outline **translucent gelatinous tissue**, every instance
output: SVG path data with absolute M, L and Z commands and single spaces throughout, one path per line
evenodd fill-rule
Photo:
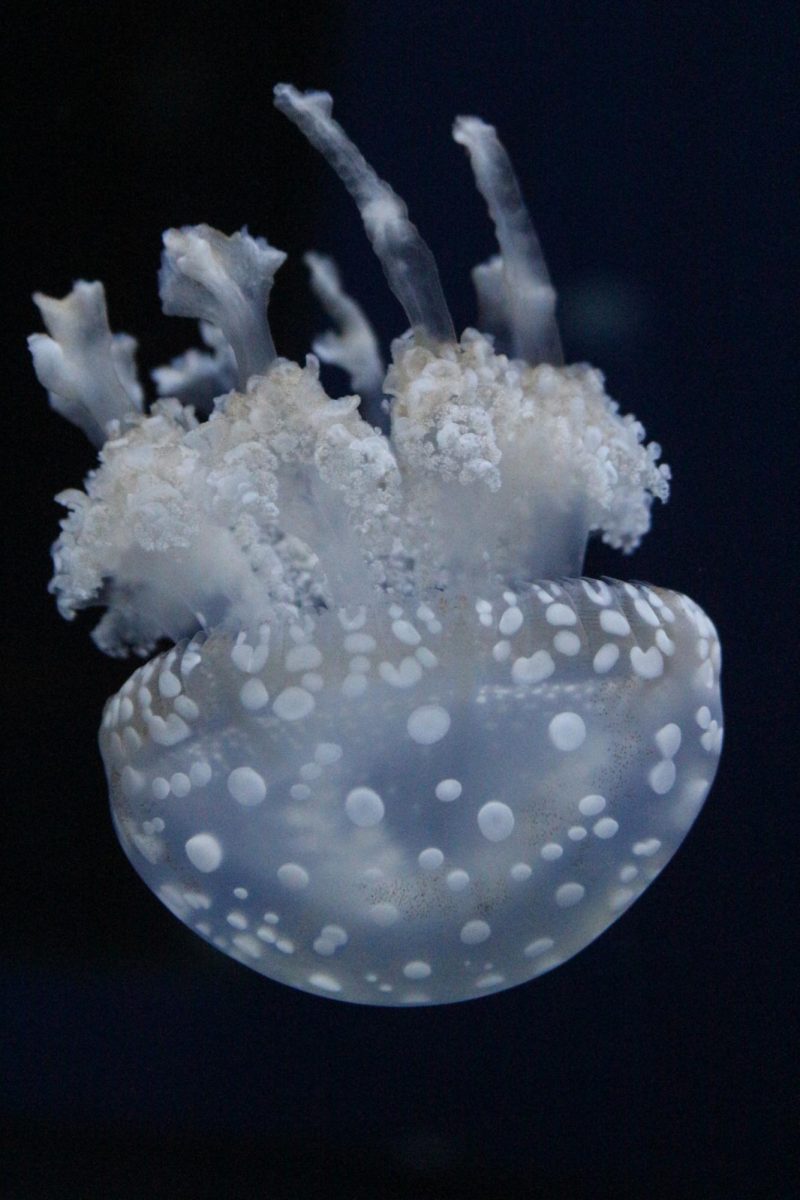
M 552 285 L 510 162 L 493 129 L 475 118 L 459 118 L 453 135 L 465 148 L 496 229 L 500 254 L 473 272 L 484 327 L 456 338 L 432 254 L 393 191 L 372 170 L 333 118 L 330 96 L 279 86 L 275 103 L 330 161 L 360 208 L 368 236 L 411 328 L 392 345 L 388 372 L 368 321 L 326 256 L 307 254 L 313 289 L 337 327 L 319 337 L 303 367 L 277 356 L 267 321 L 267 299 L 284 254 L 243 230 L 228 237 L 204 225 L 166 233 L 160 284 L 165 312 L 198 317 L 207 351 L 193 350 L 153 374 L 161 398 L 144 411 L 131 338 L 110 333 L 101 284 L 81 283 L 62 301 L 36 297 L 49 334 L 30 338 L 36 369 L 57 410 L 83 428 L 99 448 L 99 464 L 82 491 L 68 490 L 51 587 L 66 618 L 90 604 L 106 607 L 94 640 L 107 653 L 148 655 L 164 637 L 176 644 L 138 669 L 105 708 L 100 737 L 117 833 L 136 870 L 174 914 L 212 944 L 263 974 L 313 993 L 365 1004 L 432 1004 L 473 998 L 529 980 L 570 958 L 612 923 L 658 874 L 687 833 L 712 783 L 722 742 L 718 643 L 712 623 L 692 600 L 659 587 L 580 578 L 589 535 L 630 552 L 649 528 L 652 499 L 667 499 L 669 473 L 638 421 L 620 413 L 595 369 L 562 364 Z M 328 398 L 319 380 L 318 359 L 344 367 L 360 395 Z M 388 438 L 369 422 L 386 403 L 392 422 Z

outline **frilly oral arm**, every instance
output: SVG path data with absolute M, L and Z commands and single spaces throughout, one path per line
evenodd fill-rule
M 193 317 L 210 322 L 221 330 L 235 355 L 241 388 L 253 375 L 264 374 L 277 357 L 267 319 L 267 306 L 274 276 L 285 260 L 285 254 L 274 248 L 263 238 L 253 238 L 244 230 L 228 236 L 206 225 L 167 230 L 164 236 L 164 251 L 159 279 L 161 300 L 164 314 Z
M 96 447 L 101 447 L 106 440 L 109 423 L 142 411 L 142 391 L 137 378 L 134 358 L 137 342 L 127 334 L 112 334 L 109 326 L 103 285 L 98 282 L 78 281 L 68 295 L 60 300 L 38 293 L 33 296 L 49 334 L 32 333 L 28 341 L 38 379 L 48 391 L 50 403 L 54 410 L 81 429 Z
M 233 351 L 220 330 L 210 322 L 200 321 L 201 337 L 212 353 L 191 349 L 168 364 L 152 370 L 151 375 L 160 397 L 175 397 L 186 405 L 192 405 L 198 414 L 207 415 L 213 408 L 214 400 L 234 388 L 237 380 L 237 366 Z
M 360 306 L 342 289 L 338 270 L 333 259 L 328 256 L 309 251 L 304 256 L 304 261 L 309 269 L 311 288 L 328 314 L 338 327 L 338 332 L 330 330 L 314 339 L 312 350 L 322 362 L 333 364 L 348 372 L 353 390 L 369 402 L 373 402 L 381 396 L 385 369 L 373 329 Z

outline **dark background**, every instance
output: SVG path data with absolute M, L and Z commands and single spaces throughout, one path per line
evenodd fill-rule
M 11 161 L 4 264 L 12 384 L 4 398 L 4 438 L 13 490 L 4 540 L 4 734 L 2 878 L 9 895 L 0 926 L 0 1194 L 3 1198 L 420 1197 L 788 1197 L 797 1051 L 797 770 L 791 766 L 797 656 L 797 348 L 788 328 L 798 280 L 790 187 L 796 9 L 775 4 L 376 2 L 365 4 L 177 5 L 154 19 L 134 4 L 13 5 L 5 10 Z M 476 112 L 497 124 L 519 170 L 560 295 L 567 356 L 603 366 L 612 392 L 663 445 L 674 472 L 674 494 L 634 561 L 592 548 L 586 573 L 646 579 L 689 593 L 716 619 L 724 648 L 727 741 L 716 786 L 685 847 L 633 910 L 580 956 L 533 984 L 467 1004 L 411 1011 L 341 1005 L 277 986 L 207 947 L 162 909 L 125 861 L 112 832 L 95 736 L 102 704 L 131 669 L 94 651 L 87 619 L 65 626 L 46 592 L 59 489 L 79 485 L 94 456 L 79 432 L 50 413 L 25 356 L 23 334 L 40 327 L 28 293 L 65 294 L 75 277 L 105 280 L 113 328 L 138 334 L 143 373 L 195 341 L 188 323 L 161 317 L 154 280 L 163 228 L 203 220 L 229 232 L 245 223 L 292 254 L 273 291 L 272 324 L 279 352 L 299 358 L 324 321 L 308 297 L 300 253 L 310 246 L 332 252 L 385 339 L 403 328 L 348 198 L 326 166 L 271 106 L 271 86 L 281 79 L 332 90 L 345 127 L 401 194 L 436 255 L 458 327 L 474 319 L 468 269 L 492 251 L 492 232 L 449 124 L 457 112 Z

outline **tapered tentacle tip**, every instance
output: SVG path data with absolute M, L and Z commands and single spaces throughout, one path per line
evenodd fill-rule
M 467 145 L 482 134 L 495 134 L 495 129 L 481 118 L 473 115 L 462 115 L 456 117 L 453 123 L 452 130 L 453 140 L 462 145 Z
M 274 86 L 273 91 L 274 105 L 285 114 L 305 108 L 315 107 L 322 115 L 330 117 L 333 109 L 333 100 L 331 94 L 322 90 L 310 89 L 304 92 L 289 83 L 279 83 Z

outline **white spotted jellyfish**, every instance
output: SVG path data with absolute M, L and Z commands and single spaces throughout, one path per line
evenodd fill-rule
M 203 224 L 166 232 L 159 289 L 165 313 L 198 318 L 207 351 L 193 350 L 153 374 L 159 398 L 145 411 L 134 365 L 134 339 L 110 332 L 101 283 L 78 282 L 64 300 L 35 296 L 48 333 L 30 338 L 36 372 L 57 411 L 84 429 L 100 453 L 83 491 L 67 490 L 51 588 L 66 619 L 88 605 L 106 608 L 93 639 L 106 654 L 154 654 L 106 705 L 99 734 L 116 831 L 136 872 L 175 915 L 209 943 L 265 976 L 314 994 L 362 1004 L 423 1006 L 471 999 L 523 983 L 568 960 L 612 924 L 659 874 L 693 823 L 713 780 L 721 747 L 720 652 L 714 625 L 693 600 L 660 587 L 580 577 L 589 535 L 629 553 L 649 528 L 652 500 L 667 498 L 669 471 L 633 416 L 621 415 L 598 370 L 562 362 L 552 285 L 510 162 L 493 128 L 473 117 L 454 125 L 494 224 L 500 253 L 473 270 L 483 329 L 455 333 L 433 257 L 397 195 L 378 177 L 333 118 L 330 95 L 280 85 L 275 104 L 328 159 L 359 207 L 366 233 L 411 327 L 393 342 L 388 372 L 369 323 L 326 256 L 308 254 L 311 286 L 334 323 L 302 365 L 277 356 L 267 321 L 267 301 L 284 254 L 245 230 L 227 236 Z M 355 394 L 331 400 L 319 381 L 320 360 L 346 369 Z

